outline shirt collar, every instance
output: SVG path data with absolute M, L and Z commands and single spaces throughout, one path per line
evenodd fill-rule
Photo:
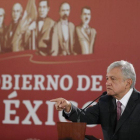
M 119 100 L 122 104 L 125 108 L 131 95 L 133 91 L 133 88 L 131 88 L 123 97 L 121 100 Z M 118 101 L 116 98 L 116 103 Z
M 68 27 L 68 20 L 62 20 L 61 18 L 61 24 L 63 25 L 67 25 Z
M 89 25 L 86 25 L 84 24 L 82 25 L 84 29 L 90 28 L 89 27 Z

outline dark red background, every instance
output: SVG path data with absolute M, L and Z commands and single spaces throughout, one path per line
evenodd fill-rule
M 69 20 L 75 24 L 76 26 L 80 24 L 80 14 L 82 6 L 90 6 L 92 10 L 92 16 L 90 25 L 96 29 L 97 33 L 96 39 L 94 47 L 94 53 L 91 55 L 63 56 L 59 56 L 53 57 L 50 56 L 46 57 L 41 56 L 37 56 L 34 51 L 27 51 L 15 53 L 9 53 L 0 55 L 0 74 L 8 74 L 12 75 L 17 74 L 32 74 L 30 75 L 39 74 L 46 75 L 50 74 L 52 76 L 56 74 L 61 76 L 68 74 L 73 78 L 74 82 L 72 89 L 69 91 L 62 91 L 59 86 L 59 91 L 33 91 L 23 91 L 21 90 L 17 91 L 18 97 L 13 100 L 20 100 L 20 107 L 17 111 L 17 116 L 20 116 L 20 125 L 11 125 L 1 124 L 4 118 L 5 108 L 3 101 L 7 99 L 8 95 L 14 90 L 6 91 L 0 90 L 0 111 L 1 109 L 0 118 L 0 139 L 6 140 L 10 139 L 11 140 L 24 140 L 28 138 L 37 138 L 41 140 L 49 139 L 52 140 L 57 140 L 57 133 L 56 126 L 51 126 L 45 125 L 47 118 L 48 114 L 47 110 L 47 106 L 45 102 L 53 98 L 62 97 L 67 98 L 65 99 L 76 101 L 79 107 L 81 107 L 87 102 L 92 100 L 101 94 L 102 92 L 94 92 L 90 90 L 83 92 L 76 91 L 78 83 L 77 79 L 77 75 L 86 75 L 90 77 L 93 75 L 102 75 L 103 77 L 101 84 L 103 87 L 102 91 L 106 90 L 105 86 L 105 82 L 106 70 L 107 66 L 114 61 L 121 60 L 126 60 L 132 63 L 134 66 L 137 74 L 136 89 L 139 90 L 138 84 L 140 81 L 140 75 L 139 73 L 140 69 L 139 64 L 140 58 L 139 54 L 140 48 L 140 41 L 139 37 L 140 27 L 140 20 L 139 16 L 140 10 L 140 0 L 103 0 L 68 0 L 71 6 L 71 11 Z M 34 100 L 42 100 L 43 103 L 37 112 L 38 116 L 43 123 L 41 126 L 33 125 L 22 125 L 21 122 L 26 116 L 28 112 L 24 105 L 22 103 L 23 100 L 29 100 L 33 103 Z M 0 0 L 0 7 L 4 8 L 6 12 L 5 23 L 7 26 L 11 20 L 11 12 L 12 6 L 16 1 L 22 4 L 25 9 L 28 0 Z M 63 0 L 50 0 L 50 9 L 49 16 L 56 21 L 59 19 L 59 7 Z M 102 132 L 100 126 L 97 126 L 93 128 L 87 128 L 86 134 L 90 134 L 103 139 Z M 55 122 L 59 121 L 58 112 L 54 110 L 54 120 Z M 24 56 L 29 54 L 33 55 L 32 61 L 30 61 L 30 56 Z M 36 5 L 38 2 L 36 0 Z M 0 84 L 1 87 L 1 81 Z

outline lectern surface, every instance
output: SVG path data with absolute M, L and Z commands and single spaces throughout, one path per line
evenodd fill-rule
M 60 140 L 84 140 L 86 127 L 86 123 L 82 123 L 66 122 L 57 122 L 58 138 Z

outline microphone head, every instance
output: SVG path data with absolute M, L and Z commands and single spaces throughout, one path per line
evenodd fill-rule
M 101 94 L 104 95 L 108 94 L 107 93 L 107 91 L 105 91 Z

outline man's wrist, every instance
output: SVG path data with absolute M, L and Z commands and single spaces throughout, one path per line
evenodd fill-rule
M 71 103 L 69 101 L 69 104 L 64 110 L 65 113 L 70 113 L 71 111 Z

